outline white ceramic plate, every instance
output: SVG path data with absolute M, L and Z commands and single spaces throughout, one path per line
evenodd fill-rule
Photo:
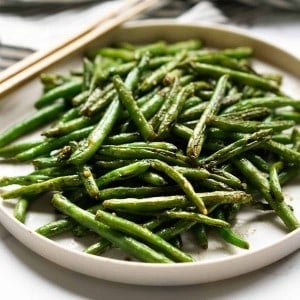
M 189 251 L 197 261 L 193 263 L 165 265 L 157 264 L 149 264 L 122 260 L 125 255 L 117 251 L 110 252 L 108 257 L 98 257 L 85 254 L 80 251 L 92 241 L 88 239 L 79 240 L 68 236 L 64 236 L 52 241 L 35 234 L 34 229 L 54 219 L 53 211 L 46 200 L 36 201 L 24 226 L 12 218 L 12 207 L 8 204 L 0 203 L 0 219 L 3 225 L 18 239 L 38 254 L 60 265 L 75 271 L 100 278 L 120 282 L 147 285 L 179 285 L 200 283 L 214 281 L 231 277 L 257 269 L 278 260 L 299 248 L 300 244 L 300 229 L 288 234 L 281 223 L 273 214 L 245 211 L 240 214 L 235 229 L 250 242 L 251 250 L 242 250 L 226 244 L 216 238 L 211 237 L 208 250 L 204 251 L 195 246 L 187 237 L 185 250 Z M 274 70 L 284 74 L 284 90 L 293 96 L 300 96 L 300 63 L 298 59 L 279 49 L 258 39 L 232 29 L 221 26 L 197 26 L 190 24 L 178 24 L 174 22 L 144 22 L 132 23 L 115 31 L 104 37 L 96 44 L 104 45 L 114 41 L 124 41 L 136 43 L 150 42 L 161 39 L 172 41 L 182 40 L 190 38 L 201 38 L 211 47 L 221 47 L 252 46 L 255 50 L 256 57 L 260 60 L 256 62 L 258 70 Z M 0 125 L 3 129 L 33 111 L 32 104 L 41 92 L 41 87 L 38 80 L 33 80 L 10 95 L 0 103 Z M 285 189 L 286 197 L 294 207 L 296 216 L 300 217 L 300 196 L 299 180 L 296 180 Z M 0 175 L 13 175 L 26 173 L 30 167 L 26 165 L 14 165 L 10 163 L 1 162 Z M 80 63 L 80 55 L 77 55 L 51 69 L 55 71 L 65 71 L 78 67 Z

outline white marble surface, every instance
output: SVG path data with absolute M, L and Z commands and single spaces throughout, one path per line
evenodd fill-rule
M 118 299 L 127 300 L 154 299 L 159 300 L 204 299 L 236 299 L 240 300 L 265 299 L 284 299 L 294 300 L 299 299 L 300 291 L 299 279 L 300 261 L 300 250 L 293 254 L 267 267 L 245 275 L 223 281 L 201 285 L 177 287 L 148 287 L 118 284 L 88 277 L 62 268 L 42 258 L 26 248 L 12 236 L 0 225 L 0 299 L 41 299 L 45 300 L 60 299 L 66 300 L 71 299 Z M 288 20 L 283 24 L 277 25 L 273 23 L 261 23 L 251 29 L 251 31 L 268 40 L 283 46 L 300 57 L 300 21 Z

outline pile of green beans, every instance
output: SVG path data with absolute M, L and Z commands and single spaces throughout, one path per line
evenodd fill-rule
M 123 43 L 117 46 L 98 49 L 89 52 L 84 59 L 81 70 L 71 71 L 70 75 L 48 74 L 41 75 L 44 92 L 35 104 L 37 112 L 32 116 L 6 130 L 0 134 L 0 157 L 33 164 L 34 170 L 28 175 L 0 178 L 0 186 L 20 185 L 1 193 L 3 200 L 17 199 L 13 215 L 23 224 L 33 201 L 38 201 L 46 192 L 54 208 L 53 213 L 61 213 L 57 220 L 37 228 L 36 232 L 48 238 L 55 237 L 65 233 L 71 233 L 78 237 L 94 234 L 96 242 L 84 249 L 85 253 L 99 255 L 116 246 L 132 258 L 145 262 L 165 263 L 194 261 L 182 241 L 182 235 L 193 235 L 200 251 L 209 248 L 209 236 L 213 232 L 219 235 L 225 242 L 247 250 L 250 244 L 234 232 L 234 225 L 240 211 L 244 208 L 271 210 L 285 224 L 287 231 L 296 230 L 300 225 L 291 206 L 286 203 L 281 186 L 298 175 L 300 161 L 300 134 L 295 126 L 300 122 L 300 102 L 284 94 L 280 88 L 281 76 L 277 74 L 259 74 L 251 64 L 252 49 L 247 47 L 218 50 L 204 48 L 201 40 L 189 40 L 176 43 L 159 42 L 140 46 Z M 48 123 L 52 123 L 43 133 L 39 140 L 13 143 L 18 139 Z

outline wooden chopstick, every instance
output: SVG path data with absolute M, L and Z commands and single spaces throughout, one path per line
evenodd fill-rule
M 79 32 L 77 32 L 68 38 L 61 42 L 45 50 L 41 50 L 34 53 L 22 60 L 1 72 L 0 73 L 0 83 L 4 82 L 4 81 L 13 76 L 26 69 L 31 65 L 55 52 L 69 44 L 75 40 L 86 34 L 98 26 L 102 23 L 118 15 L 122 11 L 139 2 L 141 0 L 125 0 L 125 1 L 109 12 L 90 24 Z
M 0 83 L 0 97 L 2 97 L 14 88 L 24 83 L 40 72 L 63 59 L 77 52 L 84 47 L 96 40 L 102 35 L 149 8 L 158 2 L 158 0 L 131 0 L 125 2 L 131 5 L 122 8 L 124 9 L 117 8 L 118 11 L 113 14 L 114 17 L 102 18 L 93 24 L 96 24 L 80 32 L 78 38 L 73 37 L 67 40 L 67 42 L 61 43 L 60 46 L 53 47 L 54 51 L 46 50 L 44 55 L 40 54 L 26 66 L 20 71 L 9 77 L 4 81 Z M 85 31 L 85 33 L 81 32 Z

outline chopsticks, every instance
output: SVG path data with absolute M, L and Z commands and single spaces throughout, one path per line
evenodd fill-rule
M 50 66 L 75 53 L 84 47 L 96 40 L 102 35 L 108 32 L 128 20 L 149 8 L 158 2 L 158 0 L 124 0 L 124 2 L 119 5 L 114 9 L 86 27 L 86 28 L 60 43 L 46 50 L 42 50 L 35 53 L 9 68 L 0 73 L 0 97 L 5 95 L 14 88 L 20 85 Z

